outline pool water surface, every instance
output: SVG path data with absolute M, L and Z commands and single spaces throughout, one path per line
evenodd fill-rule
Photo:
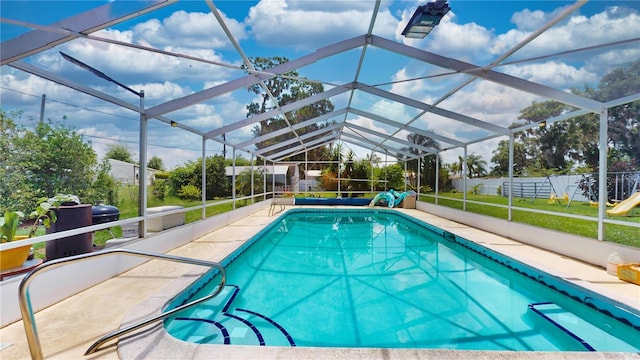
M 638 352 L 638 326 L 620 321 L 517 271 L 511 269 L 465 245 L 464 240 L 404 215 L 389 210 L 361 210 L 341 211 L 295 210 L 285 214 L 225 261 L 227 268 L 227 285 L 216 298 L 174 315 L 165 322 L 165 329 L 175 338 L 196 343 L 286 346 L 405 348 L 440 348 L 468 350 L 560 351 L 609 351 Z M 212 292 L 220 282 L 213 275 L 195 285 L 196 290 L 186 291 L 170 307 Z

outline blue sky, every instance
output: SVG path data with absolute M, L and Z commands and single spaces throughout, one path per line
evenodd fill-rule
M 488 64 L 573 2 L 561 1 L 496 1 L 448 0 L 452 10 L 426 40 L 405 40 L 400 33 L 416 6 L 424 3 L 413 1 L 382 1 L 373 34 L 446 56 L 480 65 Z M 283 56 L 292 59 L 311 53 L 317 48 L 366 33 L 374 1 L 356 0 L 346 1 L 266 0 L 262 1 L 215 1 L 247 56 Z M 99 69 L 132 88 L 145 90 L 147 107 L 186 95 L 244 75 L 240 70 L 158 56 L 144 56 L 122 47 L 80 39 L 25 59 L 25 61 L 133 103 L 138 102 L 134 96 L 62 60 L 57 51 L 62 51 Z M 3 110 L 24 110 L 20 123 L 32 127 L 40 113 L 40 96 L 47 95 L 46 118 L 65 121 L 90 139 L 100 157 L 112 143 L 124 145 L 137 155 L 137 115 L 6 66 L 0 69 L 0 94 Z M 235 66 L 241 65 L 241 57 L 227 41 L 204 1 L 181 1 L 157 11 L 94 34 L 100 36 L 186 54 Z M 591 1 L 507 60 L 523 59 L 640 36 L 640 1 Z M 605 73 L 615 67 L 640 58 L 638 42 L 629 46 L 564 56 L 496 68 L 502 71 L 563 90 L 588 84 L 594 87 Z M 462 75 L 419 81 L 397 82 L 404 79 L 440 73 L 444 71 L 372 47 L 368 51 L 377 54 L 365 60 L 361 80 L 369 84 L 395 83 L 381 88 L 403 95 L 411 95 L 429 103 L 462 80 Z M 478 81 L 442 103 L 441 107 L 505 126 L 514 121 L 521 109 L 537 99 L 527 94 L 512 92 L 484 81 Z M 254 99 L 245 89 L 169 114 L 171 118 L 202 130 L 210 130 L 245 118 L 245 105 Z M 10 1 L 0 1 L 0 11 L 3 18 L 47 25 L 104 3 L 96 1 Z M 200 157 L 200 140 L 194 134 L 169 132 L 165 124 L 150 122 L 150 156 L 159 155 L 169 168 Z M 360 53 L 358 49 L 298 70 L 301 75 L 335 84 L 352 81 Z M 415 114 L 410 109 L 361 95 L 358 104 L 405 122 Z M 415 122 L 418 126 L 457 138 L 474 137 L 470 129 L 435 118 L 425 118 Z M 499 139 L 471 146 L 468 152 L 476 152 L 489 161 Z M 2 42 L 30 29 L 2 22 Z M 236 143 L 251 137 L 251 126 L 229 135 Z M 385 129 L 365 118 L 352 120 L 362 126 Z M 456 161 L 459 151 L 443 154 L 445 162 Z M 222 146 L 213 142 L 208 147 L 210 154 L 220 153 Z M 115 3 L 127 9 L 140 3 L 126 1 Z M 337 107 L 347 100 L 339 97 L 332 100 Z

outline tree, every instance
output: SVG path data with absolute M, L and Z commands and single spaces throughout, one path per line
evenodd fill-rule
M 596 171 L 599 163 L 599 115 L 591 113 L 563 121 L 537 127 L 517 133 L 514 143 L 514 164 L 522 172 L 526 171 L 530 174 L 568 171 L 578 165 Z M 609 169 L 615 164 L 616 168 L 637 168 L 640 164 L 640 101 L 636 101 L 608 109 L 608 142 L 610 149 L 607 154 Z M 603 77 L 596 88 L 587 87 L 581 91 L 573 88 L 573 93 L 603 102 L 624 97 L 637 93 L 640 88 L 640 61 L 635 62 L 615 69 Z M 573 110 L 572 107 L 554 101 L 536 102 L 522 110 L 519 119 L 525 122 L 513 124 L 511 128 L 530 123 L 539 123 Z M 502 141 L 491 160 L 499 165 L 493 168 L 496 173 L 508 171 L 508 143 Z
M 21 112 L 16 112 L 6 113 L 0 109 L 0 214 L 6 210 L 28 212 L 28 210 L 34 208 L 35 200 L 40 196 L 38 192 L 28 180 L 27 172 L 21 171 L 21 167 L 17 160 L 15 154 L 21 150 L 16 147 L 15 139 L 20 136 L 22 130 L 14 123 L 13 118 L 17 118 L 21 116 Z
M 41 197 L 50 197 L 60 193 L 70 193 L 82 197 L 86 196 L 95 176 L 95 167 L 97 163 L 97 157 L 90 143 L 83 140 L 82 136 L 69 127 L 64 126 L 61 122 L 56 124 L 50 122 L 38 124 L 34 132 L 24 131 L 20 137 L 14 139 L 16 145 L 19 150 L 15 155 L 20 170 L 28 174 L 28 180 Z
M 435 188 L 436 178 L 436 156 L 438 156 L 439 167 L 439 171 L 441 171 L 443 165 L 439 158 L 439 155 L 424 152 L 421 148 L 430 148 L 435 150 L 439 150 L 440 146 L 438 142 L 432 138 L 423 135 L 411 133 L 407 136 L 407 140 L 411 143 L 417 145 L 402 149 L 419 156 L 419 159 L 414 159 L 407 162 L 407 169 L 412 172 L 418 174 L 418 168 L 422 178 L 421 181 L 421 185 Z M 404 158 L 403 154 L 398 154 L 398 158 L 400 159 Z M 440 180 L 440 185 L 445 185 L 441 182 Z
M 486 165 L 487 167 L 487 161 L 483 160 L 481 155 L 477 155 L 473 153 L 467 156 L 467 166 L 468 174 L 470 178 L 477 177 L 481 177 L 487 175 Z
M 131 153 L 129 151 L 124 145 L 115 144 L 110 146 L 104 158 L 117 160 L 129 163 L 135 163 L 132 159 Z
M 572 135 L 567 131 L 568 123 L 563 121 L 547 125 L 543 125 L 531 130 L 520 133 L 520 137 L 523 141 L 529 136 L 533 141 L 528 142 L 529 146 L 528 151 L 543 168 L 548 169 L 567 169 L 571 165 L 568 161 L 569 150 L 574 142 Z M 518 119 L 527 121 L 525 123 L 533 123 L 546 124 L 542 122 L 568 111 L 570 107 L 557 101 L 534 102 L 529 106 L 522 110 Z
M 508 176 L 509 172 L 509 140 L 501 140 L 498 145 L 498 148 L 492 152 L 494 156 L 490 159 L 492 163 L 497 164 L 491 169 L 491 174 L 495 176 Z M 514 169 L 514 175 L 521 175 L 527 166 L 527 161 L 524 144 L 520 142 L 514 142 L 514 159 L 513 163 Z
M 386 178 L 386 183 L 379 184 L 374 187 L 377 191 L 386 190 L 394 189 L 400 191 L 404 189 L 405 180 L 404 175 L 404 170 L 402 165 L 396 163 L 391 165 L 381 167 L 374 170 L 376 178 L 381 180 Z
M 147 167 L 152 169 L 164 171 L 164 165 L 162 159 L 157 156 L 154 155 L 151 159 L 148 160 Z
M 264 81 L 271 94 L 267 93 L 260 83 L 252 85 L 247 89 L 258 96 L 261 101 L 252 103 L 247 106 L 247 117 L 254 116 L 314 95 L 324 92 L 323 84 L 302 80 L 296 71 L 290 71 L 282 75 Z M 329 99 L 324 99 L 312 104 L 261 121 L 253 130 L 256 138 L 294 125 L 330 112 L 334 110 L 334 106 Z M 326 125 L 314 123 L 292 131 L 288 131 L 280 135 L 260 141 L 255 145 L 259 150 L 272 145 L 278 144 L 295 137 L 319 130 Z M 266 70 L 289 61 L 286 57 L 258 58 L 250 59 L 256 70 Z M 321 160 L 326 154 L 326 150 L 322 147 L 307 152 L 308 160 L 314 161 Z M 307 139 L 308 142 L 326 135 L 319 131 L 316 136 Z M 293 160 L 304 160 L 304 153 L 288 159 Z M 282 149 L 277 149 L 264 153 L 270 155 Z
M 618 151 L 622 159 L 626 158 L 629 162 L 635 166 L 640 166 L 640 100 L 610 108 L 608 112 L 608 125 L 609 129 L 608 134 L 609 140 L 614 149 Z M 600 101 L 607 101 L 638 93 L 640 86 L 640 59 L 628 65 L 617 68 L 613 70 L 602 78 L 599 84 L 595 98 Z
M 6 114 L 0 109 L 0 175 L 0 210 L 7 209 L 25 211 L 35 208 L 39 199 L 52 197 L 61 193 L 78 195 L 82 201 L 91 203 L 99 199 L 109 200 L 109 194 L 114 183 L 110 181 L 107 167 L 98 167 L 97 156 L 89 142 L 85 142 L 81 135 L 75 132 L 72 128 L 60 123 L 47 122 L 38 124 L 33 131 L 16 125 L 11 116 L 19 116 L 19 113 Z
M 251 194 L 252 174 L 253 176 L 253 193 L 255 194 L 263 192 L 264 186 L 264 168 L 257 168 L 253 170 L 253 172 L 249 169 L 243 171 L 238 174 L 236 178 L 236 191 L 239 195 L 244 196 L 252 195 Z
M 184 166 L 178 167 L 171 171 L 169 177 L 169 184 L 171 193 L 180 196 L 180 194 L 194 196 L 193 187 L 202 192 L 202 161 L 199 159 L 195 161 L 185 163 Z M 231 194 L 229 181 L 226 176 L 225 167 L 225 158 L 219 154 L 206 158 L 205 164 L 206 168 L 206 199 L 210 200 L 216 197 L 225 197 Z

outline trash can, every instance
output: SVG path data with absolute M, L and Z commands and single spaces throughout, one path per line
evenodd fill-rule
M 80 204 L 82 205 L 62 206 L 54 209 L 58 220 L 47 229 L 47 234 L 79 228 L 92 225 L 92 206 L 89 204 Z M 93 250 L 93 242 L 91 232 L 75 235 L 60 239 L 50 241 L 46 243 L 46 259 L 49 260 L 92 252 Z
M 120 213 L 118 208 L 114 206 L 102 204 L 92 206 L 92 223 L 93 225 L 105 223 L 119 220 Z

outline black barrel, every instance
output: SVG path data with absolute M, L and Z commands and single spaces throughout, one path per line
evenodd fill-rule
M 93 248 L 92 234 L 89 232 L 46 242 L 46 256 L 47 260 L 51 260 L 64 257 L 92 252 Z M 92 225 L 91 204 L 83 204 L 82 205 L 66 206 L 61 206 L 54 209 L 57 216 L 57 221 L 47 230 L 47 234 L 88 226 Z

